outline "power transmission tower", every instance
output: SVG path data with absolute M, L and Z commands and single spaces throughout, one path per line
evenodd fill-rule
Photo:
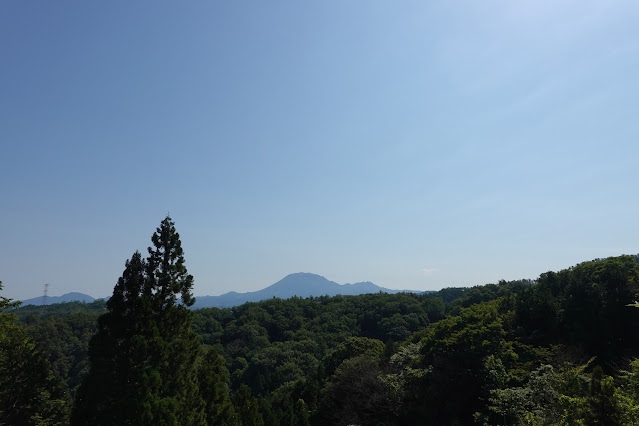
M 43 306 L 46 306 L 47 304 L 48 291 L 49 283 L 45 283 L 47 284 L 44 284 L 43 304 Z

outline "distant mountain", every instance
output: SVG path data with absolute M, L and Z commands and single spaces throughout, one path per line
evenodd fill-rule
M 352 284 L 339 284 L 319 275 L 310 273 L 295 273 L 287 276 L 281 280 L 259 291 L 241 293 L 231 292 L 218 296 L 196 296 L 196 301 L 192 309 L 215 307 L 220 308 L 238 306 L 247 302 L 256 302 L 273 298 L 287 299 L 295 296 L 303 298 L 314 296 L 356 295 L 382 292 L 387 293 L 410 292 L 416 293 L 419 291 L 405 290 L 396 290 L 380 287 L 370 282 L 360 282 Z M 97 299 L 77 291 L 59 296 L 48 296 L 46 301 L 47 305 L 76 301 L 90 303 Z M 43 295 L 32 299 L 23 300 L 21 305 L 43 305 Z
M 91 303 L 96 299 L 88 295 L 81 293 L 76 292 L 72 292 L 59 296 L 48 296 L 46 300 L 47 305 L 61 303 L 76 301 Z M 44 296 L 40 296 L 35 298 L 24 300 L 22 302 L 22 306 L 29 305 L 44 305 Z
M 197 296 L 196 301 L 192 308 L 197 309 L 211 307 L 217 307 L 221 308 L 237 306 L 247 302 L 256 302 L 273 298 L 287 299 L 295 296 L 305 298 L 312 296 L 358 295 L 362 294 L 384 292 L 384 293 L 417 292 L 409 290 L 393 290 L 380 287 L 370 282 L 362 282 L 351 284 L 339 284 L 329 280 L 322 276 L 310 273 L 296 273 L 287 276 L 281 280 L 259 291 L 241 293 L 231 292 L 218 296 Z

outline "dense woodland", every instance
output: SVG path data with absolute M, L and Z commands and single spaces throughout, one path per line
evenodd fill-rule
M 536 280 L 505 281 L 471 288 L 448 288 L 432 294 L 373 294 L 352 296 L 276 299 L 225 309 L 189 310 L 193 279 L 186 270 L 178 233 L 168 217 L 155 232 L 147 259 L 137 252 L 132 256 L 109 301 L 19 307 L 5 298 L 0 299 L 0 424 L 79 424 L 364 425 L 469 424 L 514 425 L 637 424 L 639 418 L 639 309 L 631 305 L 639 298 L 639 266 L 636 256 L 623 256 L 585 262 L 562 271 L 544 273 Z

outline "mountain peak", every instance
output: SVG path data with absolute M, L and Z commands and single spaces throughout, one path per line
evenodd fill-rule
M 274 298 L 287 299 L 295 296 L 304 298 L 311 297 L 345 295 L 356 295 L 381 292 L 396 293 L 400 291 L 380 287 L 369 281 L 343 285 L 329 280 L 321 275 L 305 272 L 291 273 L 273 284 L 259 291 L 240 293 L 231 292 L 218 296 L 198 296 L 193 307 L 194 309 L 210 307 L 228 307 L 237 306 L 247 302 L 256 302 Z
M 312 273 L 306 272 L 296 272 L 298 273 L 293 273 L 288 275 L 284 277 L 281 281 L 292 279 L 301 280 L 319 280 L 319 279 L 328 281 L 326 278 L 320 275 Z

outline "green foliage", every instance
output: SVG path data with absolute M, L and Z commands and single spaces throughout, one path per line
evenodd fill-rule
M 89 350 L 91 369 L 78 394 L 72 420 L 76 424 L 175 424 L 192 425 L 205 423 L 204 403 L 199 392 L 196 370 L 199 343 L 196 335 L 190 327 L 192 313 L 186 308 L 194 302 L 191 293 L 194 278 L 186 271 L 181 243 L 172 221 L 168 216 L 152 236 L 153 247 L 148 248 L 149 256 L 145 261 L 138 252 L 134 253 L 107 304 L 107 313 L 98 318 L 98 331 L 91 340 Z M 182 303 L 177 303 L 178 294 Z
M 102 298 L 89 303 L 76 301 L 60 303 L 49 305 L 28 305 L 19 307 L 13 311 L 19 321 L 26 324 L 43 321 L 50 318 L 55 319 L 68 316 L 77 313 L 82 313 L 95 318 L 106 312 L 106 301 Z
M 367 355 L 373 358 L 377 358 L 381 355 L 385 348 L 383 343 L 378 340 L 361 337 L 350 337 L 336 347 L 330 354 L 326 356 L 322 363 L 323 371 L 326 376 L 331 376 L 342 363 L 347 360 L 358 356 Z
M 54 375 L 68 388 L 73 396 L 89 369 L 88 351 L 89 341 L 97 329 L 97 314 L 92 312 L 73 311 L 65 315 L 55 316 L 46 316 L 42 321 L 34 318 L 24 326 L 25 331 L 38 345 L 47 357 Z
M 520 425 L 532 424 L 539 425 L 553 424 L 561 416 L 561 408 L 559 404 L 559 388 L 561 379 L 551 365 L 542 365 L 532 373 L 528 382 L 525 386 L 502 389 L 497 387 L 490 391 L 491 396 L 489 409 L 491 413 L 492 423 L 501 422 L 505 424 Z
M 179 260 L 163 266 L 166 252 L 154 247 L 145 261 L 138 252 L 129 262 L 103 317 L 96 324 L 93 304 L 79 304 L 77 308 L 30 307 L 27 315 L 17 309 L 26 333 L 41 343 L 55 373 L 72 391 L 86 371 L 88 334 L 98 331 L 89 348 L 91 371 L 77 397 L 77 414 L 87 401 L 100 401 L 93 413 L 105 413 L 102 423 L 143 424 L 261 424 L 276 425 L 341 424 L 345 423 L 398 425 L 433 424 L 636 424 L 639 419 L 639 360 L 629 364 L 627 360 L 639 357 L 639 311 L 626 306 L 639 297 L 636 259 L 626 256 L 587 262 L 562 271 L 542 274 L 536 282 L 523 280 L 424 294 L 376 294 L 352 296 L 276 299 L 225 309 L 188 310 L 192 280 Z M 159 229 L 157 242 L 180 241 Z M 196 334 L 188 330 L 189 323 L 208 351 L 198 355 Z M 118 418 L 123 412 L 136 417 Z
M 259 394 L 264 394 L 275 390 L 282 386 L 305 378 L 311 372 L 316 371 L 319 364 L 318 360 L 313 356 L 315 342 L 308 340 L 298 342 L 276 342 L 253 356 L 252 361 L 243 376 L 243 381 L 251 386 Z
M 311 412 L 305 400 L 300 397 L 309 384 L 303 381 L 299 381 L 295 383 L 289 383 L 286 387 L 282 387 L 259 400 L 260 411 L 263 415 L 264 423 L 270 426 L 289 425 L 307 426 L 311 424 Z
M 232 426 L 236 426 L 240 425 L 239 419 L 232 404 L 229 394 L 228 384 L 229 380 L 229 373 L 224 364 L 223 358 L 213 349 L 209 349 L 199 361 L 199 365 L 197 371 L 197 377 L 200 393 L 205 405 L 204 410 L 206 417 L 206 424 L 211 425 Z
M 639 350 L 639 334 L 635 332 L 639 327 L 639 315 L 625 306 L 637 298 L 639 291 L 639 266 L 632 256 L 622 256 L 582 263 L 572 268 L 555 273 L 551 272 L 542 274 L 536 285 L 521 294 L 517 303 L 516 318 L 523 340 L 538 345 L 563 344 L 580 347 L 585 353 L 596 356 L 606 366 L 611 365 L 624 357 L 631 356 Z
M 2 314 L 0 317 L 0 325 L 5 326 L 10 325 L 13 321 L 13 315 L 8 315 L 3 311 L 14 309 L 18 307 L 21 302 L 17 301 L 12 301 L 12 299 L 5 298 L 4 296 L 0 296 L 0 314 Z M 3 288 L 2 281 L 0 281 L 0 292 Z
M 461 309 L 477 304 L 515 295 L 524 291 L 532 286 L 534 282 L 529 280 L 519 280 L 509 282 L 502 280 L 497 284 L 488 284 L 480 286 L 475 286 L 465 291 L 456 298 L 450 302 L 447 308 L 447 313 L 453 315 L 458 315 Z
M 387 395 L 387 389 L 384 383 L 380 378 L 382 372 L 379 358 L 367 354 L 363 354 L 346 360 L 341 363 L 322 392 L 322 398 L 318 415 L 321 424 L 341 425 L 385 423 L 393 418 L 390 401 Z
M 461 309 L 459 316 L 449 317 L 430 326 L 422 342 L 422 365 L 426 367 L 430 366 L 432 370 L 424 384 L 423 392 L 428 404 L 418 409 L 417 415 L 428 421 L 441 424 L 450 422 L 471 423 L 474 412 L 482 410 L 483 405 L 482 397 L 496 378 L 486 374 L 486 361 L 489 356 L 493 364 L 509 365 L 517 359 L 512 343 L 506 340 L 507 333 L 505 328 L 510 316 L 503 298 Z
M 422 392 L 421 387 L 429 374 L 432 373 L 432 367 L 420 368 L 421 363 L 420 348 L 420 344 L 408 343 L 399 347 L 396 353 L 391 356 L 386 367 L 386 371 L 378 377 L 385 387 L 387 397 L 390 402 L 390 409 L 394 417 L 398 419 L 405 418 L 413 407 L 421 405 L 420 395 Z
M 250 388 L 245 385 L 241 385 L 237 392 L 232 397 L 234 405 L 238 413 L 240 421 L 242 425 L 264 426 L 264 421 L 258 407 L 258 400 L 252 396 Z
M 639 326 L 639 318 L 632 309 L 623 307 L 634 300 L 639 290 L 639 267 L 632 257 L 628 256 L 614 257 L 603 261 L 582 263 L 570 271 L 564 291 L 563 333 L 570 343 L 578 342 L 583 345 L 586 351 L 604 361 L 611 360 L 639 347 L 639 338 L 636 332 Z
M 492 390 L 490 400 L 491 424 L 498 422 L 507 424 L 520 425 L 534 424 L 539 425 L 588 425 L 592 424 L 611 425 L 635 425 L 639 419 L 639 404 L 634 391 L 637 378 L 635 366 L 639 364 L 633 362 L 633 371 L 625 376 L 625 384 L 616 384 L 613 377 L 605 375 L 601 366 L 594 365 L 595 357 L 587 363 L 578 367 L 567 365 L 556 371 L 551 365 L 543 365 L 532 374 L 525 386 Z
M 4 310 L 15 308 L 19 304 L 0 296 L 0 424 L 19 425 L 61 425 L 68 422 L 70 401 L 61 384 L 51 372 L 45 355 L 40 352 L 20 327 L 14 323 L 15 315 L 4 313 Z M 0 281 L 0 291 L 3 285 Z
M 616 386 L 613 377 L 605 375 L 601 366 L 595 366 L 589 374 L 584 371 L 585 367 L 565 369 L 563 380 L 559 383 L 563 391 L 558 402 L 563 409 L 560 425 L 580 424 L 623 425 L 635 425 L 639 419 L 637 415 L 637 405 L 622 387 Z
M 435 324 L 427 330 L 427 334 L 423 341 L 424 355 L 430 359 L 438 355 L 453 355 L 458 359 L 474 363 L 489 355 L 501 355 L 511 351 L 511 345 L 504 340 L 506 333 L 504 329 L 504 323 L 507 318 L 502 299 L 476 305 L 463 309 L 458 316 L 449 317 Z

